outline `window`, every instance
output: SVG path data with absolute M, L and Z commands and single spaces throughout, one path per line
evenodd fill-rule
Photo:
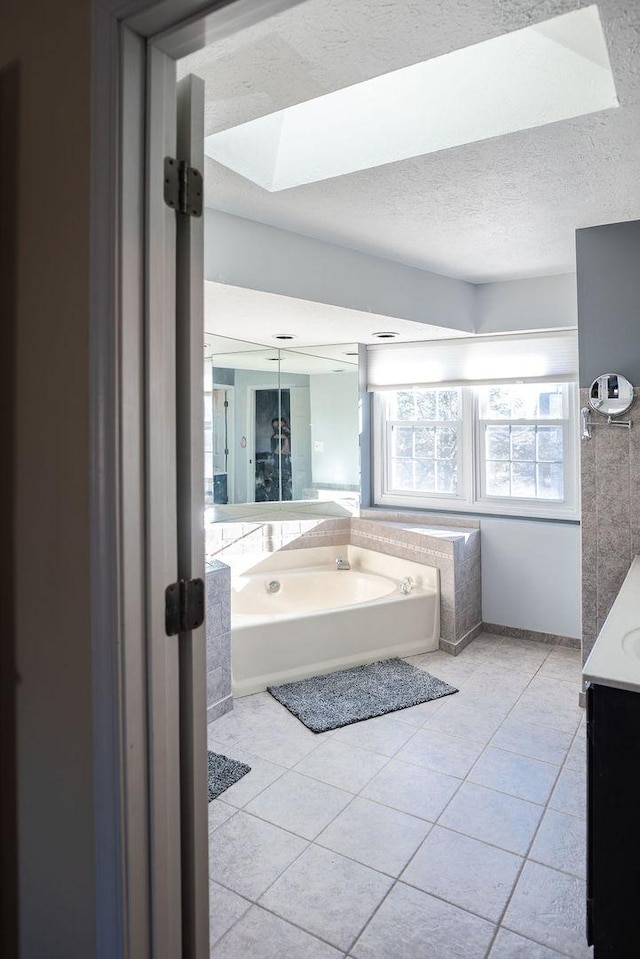
M 458 495 L 459 473 L 461 413 L 460 389 L 414 389 L 395 392 L 389 395 L 387 427 L 387 443 L 391 485 L 392 489 L 450 496 Z
M 404 389 L 376 393 L 375 411 L 378 439 L 375 462 L 376 500 L 379 504 L 469 510 L 506 515 L 575 517 L 577 509 L 577 472 L 575 438 L 576 387 L 572 383 L 542 383 Z

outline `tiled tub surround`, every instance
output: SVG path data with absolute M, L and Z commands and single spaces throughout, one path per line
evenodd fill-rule
M 581 442 L 582 552 L 582 636 L 583 662 L 587 659 L 636 554 L 640 553 L 640 389 L 634 388 L 634 406 L 622 418 L 631 420 L 634 426 L 629 430 L 602 425 L 592 429 L 592 439 Z M 580 407 L 588 406 L 588 390 L 582 389 L 580 393 Z M 592 412 L 593 421 L 605 423 L 605 419 Z
M 434 522 L 432 517 L 422 517 L 410 514 L 380 510 L 364 511 L 361 518 L 351 520 L 351 543 L 437 567 L 440 572 L 441 606 L 441 648 L 455 655 L 480 632 L 482 621 L 482 607 L 480 525 L 478 520 L 464 520 L 464 526 L 458 518 L 442 517 L 440 522 Z
M 205 573 L 206 602 L 207 606 L 206 625 L 207 709 L 207 723 L 218 718 L 233 708 L 231 689 L 231 655 L 230 568 L 221 562 L 214 560 L 206 564 Z
M 245 576 L 234 578 L 232 594 L 232 690 L 235 696 L 245 696 L 268 687 L 369 662 L 430 651 L 438 648 L 440 634 L 438 572 L 434 567 L 351 545 L 276 552 L 249 570 Z M 348 559 L 351 569 L 342 571 L 335 570 L 337 553 Z M 410 575 L 414 584 L 410 595 L 402 595 L 401 584 Z M 271 595 L 268 589 L 270 581 L 277 581 L 279 588 Z
M 268 522 L 260 524 L 212 524 L 207 527 L 207 551 L 209 555 L 216 554 L 232 567 L 234 575 L 254 565 L 266 554 L 282 550 L 312 548 L 318 546 L 345 546 L 349 544 L 436 568 L 440 575 L 441 605 L 440 615 L 441 647 L 454 655 L 480 631 L 482 618 L 481 599 L 480 522 L 471 520 L 462 525 L 456 518 L 444 517 L 436 519 L 388 511 L 371 511 L 373 516 L 292 522 Z
M 592 954 L 585 941 L 585 713 L 576 706 L 575 689 L 580 677 L 580 651 L 482 634 L 454 659 L 438 650 L 409 660 L 461 689 L 453 696 L 316 736 L 266 693 L 238 700 L 234 712 L 209 725 L 209 747 L 249 763 L 252 771 L 210 806 L 210 898 L 212 959 L 486 959 L 588 959 Z

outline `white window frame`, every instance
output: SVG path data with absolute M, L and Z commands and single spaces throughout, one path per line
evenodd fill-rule
M 464 458 L 462 454 L 463 446 L 464 420 L 463 397 L 462 391 L 460 391 L 460 418 L 456 420 L 410 420 L 386 419 L 384 424 L 386 454 L 385 458 L 386 470 L 386 488 L 400 495 L 413 495 L 412 491 L 396 489 L 392 487 L 393 431 L 398 428 L 441 428 L 454 429 L 457 437 L 456 462 L 458 481 L 458 493 L 426 493 L 425 495 L 434 496 L 450 502 L 459 500 L 464 497 L 462 478 L 462 471 Z
M 577 430 L 579 398 L 577 384 L 565 383 L 567 419 L 499 420 L 502 425 L 561 425 L 563 429 L 564 473 L 564 499 L 560 501 L 532 498 L 487 496 L 485 489 L 484 427 L 488 420 L 480 420 L 479 411 L 480 398 L 474 386 L 461 386 L 461 407 L 462 417 L 459 427 L 458 473 L 459 485 L 457 494 L 430 493 L 394 490 L 391 484 L 391 427 L 398 422 L 386 419 L 386 391 L 375 392 L 373 406 L 374 423 L 373 436 L 374 501 L 378 506 L 397 507 L 542 519 L 579 520 L 579 500 Z M 439 388 L 453 388 L 454 384 L 442 383 Z M 413 421 L 402 421 L 402 425 L 409 426 L 416 425 Z

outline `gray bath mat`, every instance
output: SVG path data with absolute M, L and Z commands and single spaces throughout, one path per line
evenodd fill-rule
M 455 687 L 398 658 L 351 668 L 278 686 L 268 687 L 268 692 L 314 732 L 322 732 L 419 704 L 458 692 Z
M 250 771 L 252 767 L 223 755 L 208 751 L 208 798 L 209 802 L 221 795 L 224 791 L 234 784 Z

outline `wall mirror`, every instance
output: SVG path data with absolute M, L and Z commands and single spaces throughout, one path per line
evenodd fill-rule
M 605 416 L 618 416 L 627 412 L 633 404 L 634 399 L 633 386 L 623 375 L 610 373 L 601 375 L 595 379 L 591 385 L 589 393 L 589 406 L 595 411 Z
M 359 495 L 358 344 L 343 344 L 295 349 L 268 348 L 263 345 L 207 334 L 204 353 L 205 499 L 208 521 L 241 519 L 245 513 L 261 516 L 260 503 L 265 514 L 274 504 L 291 503 L 338 502 L 338 516 L 356 511 Z

